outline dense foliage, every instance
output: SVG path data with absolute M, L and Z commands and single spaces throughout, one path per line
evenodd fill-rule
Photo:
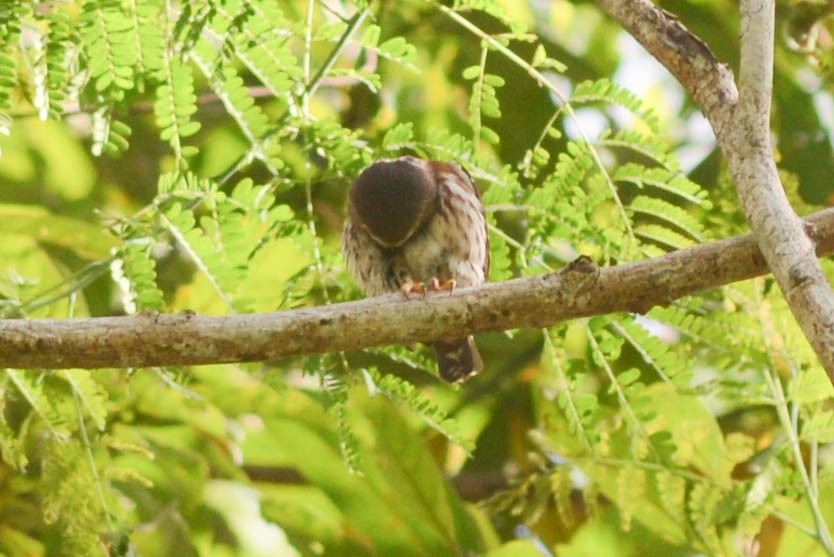
M 703 120 L 679 88 L 591 3 L 508 0 L 365 2 L 298 0 L 96 0 L 43 3 L 4 0 L 0 10 L 0 317 L 70 317 L 160 311 L 261 312 L 338 302 L 362 296 L 346 272 L 338 247 L 347 185 L 372 159 L 409 154 L 461 162 L 479 183 L 489 213 L 493 281 L 556 270 L 582 253 L 607 266 L 633 261 L 745 231 L 744 220 Z M 460 389 L 442 384 L 424 346 L 396 347 L 261 364 L 124 370 L 0 370 L 0 555 L 271 555 L 491 555 L 834 555 L 828 524 L 834 526 L 834 413 L 830 408 L 834 392 L 769 277 L 735 284 L 638 315 L 611 315 L 478 338 L 487 369 Z M 827 200 L 834 163 L 830 153 L 831 83 L 825 1 L 780 4 L 774 123 L 783 178 L 801 211 Z M 730 64 L 737 60 L 738 22 L 733 2 L 667 3 Z M 622 84 L 643 86 L 638 96 Z

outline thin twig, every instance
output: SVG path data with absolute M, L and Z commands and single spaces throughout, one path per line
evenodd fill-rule
M 355 14 L 350 20 L 347 27 L 336 45 L 330 53 L 328 57 L 315 74 L 307 84 L 307 95 L 313 96 L 327 74 L 337 61 L 355 33 L 361 26 L 369 13 L 368 8 L 363 8 Z

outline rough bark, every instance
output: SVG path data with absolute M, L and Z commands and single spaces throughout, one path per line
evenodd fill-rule
M 146 313 L 134 316 L 58 320 L 48 319 L 0 320 L 0 367 L 43 368 L 68 368 L 135 367 L 253 361 L 417 341 L 426 342 L 478 332 L 549 326 L 570 318 L 621 312 L 645 312 L 655 305 L 663 305 L 683 296 L 766 273 L 769 269 L 753 237 L 747 235 L 702 245 L 633 264 L 601 268 L 584 259 L 560 272 L 460 290 L 451 295 L 443 293 L 429 294 L 426 300 L 405 300 L 395 294 L 360 301 L 271 313 L 215 317 L 190 314 L 168 314 Z M 809 216 L 807 224 L 816 228 L 818 255 L 834 254 L 834 208 Z

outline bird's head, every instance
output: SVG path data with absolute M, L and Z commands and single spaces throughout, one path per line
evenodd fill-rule
M 351 218 L 360 225 L 377 243 L 386 248 L 395 248 L 406 242 L 428 221 L 436 207 L 437 197 L 437 185 L 429 161 L 411 157 L 403 157 L 395 159 L 378 161 L 363 171 L 354 183 L 350 191 L 349 200 Z

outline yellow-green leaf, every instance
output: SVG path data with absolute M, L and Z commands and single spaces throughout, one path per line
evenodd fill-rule
M 0 204 L 0 220 L 3 224 L 2 228 L 3 234 L 15 234 L 25 236 L 44 243 L 69 249 L 82 257 L 89 259 L 103 259 L 109 256 L 111 249 L 117 245 L 117 240 L 99 225 L 67 217 L 53 215 L 41 207 L 21 205 Z

